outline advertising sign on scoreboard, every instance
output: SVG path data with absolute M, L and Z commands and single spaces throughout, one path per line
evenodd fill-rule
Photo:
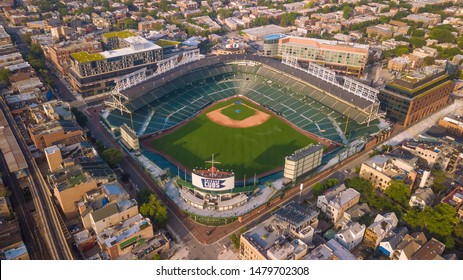
M 227 177 L 223 178 L 213 177 L 214 178 L 201 176 L 200 175 L 193 173 L 192 174 L 192 184 L 197 187 L 202 189 L 209 190 L 228 190 L 233 189 L 235 184 L 234 180 L 234 176 Z

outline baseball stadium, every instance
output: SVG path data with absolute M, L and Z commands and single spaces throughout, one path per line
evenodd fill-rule
M 283 169 L 284 157 L 305 146 L 319 142 L 328 151 L 359 138 L 374 134 L 380 130 L 377 116 L 379 103 L 366 99 L 332 83 L 327 82 L 319 77 L 289 66 L 270 58 L 248 55 L 223 55 L 204 58 L 168 71 L 123 92 L 127 99 L 123 104 L 129 113 L 113 109 L 104 120 L 110 127 L 118 127 L 124 123 L 131 127 L 139 135 L 144 149 L 155 151 L 179 167 L 190 171 L 204 166 L 204 161 L 214 154 L 222 170 L 232 170 L 239 181 L 244 177 L 263 176 Z

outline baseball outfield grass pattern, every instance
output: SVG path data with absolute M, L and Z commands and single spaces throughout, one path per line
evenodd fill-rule
M 240 114 L 235 111 L 239 110 L 249 117 L 256 113 L 252 109 L 234 103 L 238 100 L 257 110 L 267 111 L 259 106 L 245 100 L 237 98 L 215 104 L 186 124 L 172 132 L 155 139 L 151 143 L 154 149 L 169 155 L 189 169 L 206 167 L 210 166 L 204 162 L 210 159 L 212 154 L 216 154 L 214 159 L 222 163 L 216 167 L 223 170 L 234 170 L 237 180 L 242 179 L 246 173 L 247 178 L 284 166 L 284 157 L 298 149 L 316 142 L 273 115 L 264 123 L 256 126 L 245 128 L 234 128 L 222 126 L 208 119 L 205 113 L 233 104 L 230 108 L 237 106 L 240 108 L 231 109 L 232 114 Z M 228 111 L 227 116 L 231 117 Z

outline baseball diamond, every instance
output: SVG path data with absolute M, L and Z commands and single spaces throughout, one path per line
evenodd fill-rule
M 241 179 L 245 176 L 250 177 L 282 168 L 285 156 L 300 148 L 316 142 L 303 132 L 291 126 L 268 110 L 242 98 L 233 98 L 228 100 L 218 102 L 210 106 L 192 120 L 184 125 L 157 137 L 150 143 L 152 148 L 157 152 L 168 155 L 178 164 L 191 170 L 197 167 L 203 167 L 205 160 L 209 158 L 211 154 L 215 154 L 217 160 L 221 162 L 221 170 L 234 170 L 237 179 Z M 254 114 L 240 121 L 236 121 L 221 113 L 226 108 L 230 106 L 240 106 L 254 112 Z M 241 100 L 241 104 L 235 104 L 236 100 Z

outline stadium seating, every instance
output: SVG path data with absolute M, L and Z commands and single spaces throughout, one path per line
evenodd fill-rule
M 126 103 L 126 107 L 134 112 L 132 116 L 135 131 L 140 131 L 146 121 L 150 121 L 143 133 L 158 132 L 172 127 L 192 117 L 205 107 L 214 102 L 240 94 L 273 111 L 304 130 L 338 142 L 342 142 L 340 132 L 345 130 L 347 118 L 349 117 L 347 139 L 352 139 L 378 132 L 377 122 L 368 125 L 360 125 L 367 117 L 363 111 L 318 89 L 265 66 L 237 64 L 224 64 L 222 65 L 215 65 L 196 71 L 191 71 L 172 82 L 165 83 L 153 90 Z M 130 122 L 130 116 L 113 110 L 108 117 L 108 122 L 115 126 Z M 154 110 L 154 115 L 150 120 L 147 116 Z

